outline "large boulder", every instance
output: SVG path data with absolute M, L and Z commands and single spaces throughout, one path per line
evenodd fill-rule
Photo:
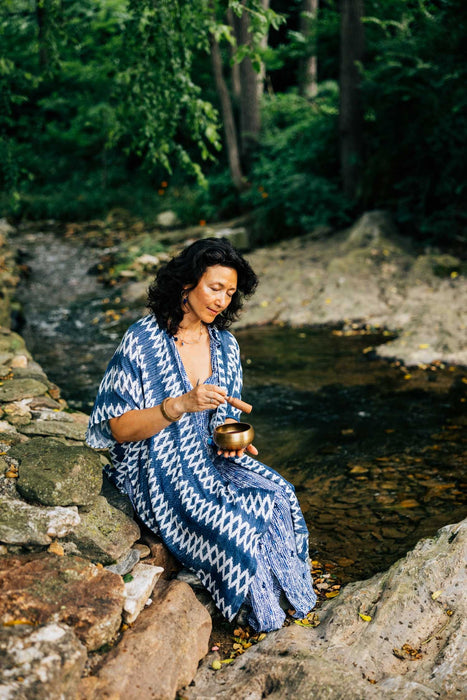
M 136 522 L 120 510 L 114 507 L 102 496 L 99 496 L 90 508 L 80 511 L 81 522 L 67 539 L 70 545 L 68 551 L 77 553 L 93 561 L 105 564 L 111 564 L 125 554 L 139 538 L 140 530 Z
M 318 697 L 331 700 L 368 698 L 413 700 L 462 697 L 465 692 L 464 660 L 466 648 L 467 616 L 465 559 L 467 543 L 467 519 L 461 523 L 442 528 L 433 539 L 425 539 L 386 572 L 377 575 L 367 581 L 350 584 L 343 589 L 338 597 L 325 604 L 319 614 L 322 623 L 316 628 L 305 628 L 293 624 L 273 633 L 230 666 L 216 673 L 206 664 L 196 677 L 194 686 L 186 689 L 183 694 L 191 700 L 219 700 L 230 698 L 257 700 L 266 696 L 272 700 L 281 700 L 285 697 L 313 700 Z
M 71 629 L 64 625 L 51 623 L 37 628 L 25 625 L 0 627 L 0 697 L 10 700 L 73 700 L 76 696 L 78 685 L 85 666 L 86 658 L 86 648 L 77 638 Z
M 84 679 L 81 690 L 80 700 L 98 700 L 105 698 L 132 700 L 147 698 L 154 700 L 173 700 L 178 689 L 192 681 L 200 660 L 207 652 L 211 626 L 211 617 L 197 599 L 188 584 L 175 581 L 166 582 L 160 578 L 152 595 L 152 604 L 143 611 L 131 628 L 127 630 L 119 644 L 110 651 L 97 676 Z
M 29 441 L 10 450 L 9 455 L 19 461 L 19 475 L 17 486 L 19 493 L 28 500 L 46 505 L 76 506 L 88 506 L 94 503 L 98 497 L 102 486 L 102 467 L 99 454 L 85 446 L 68 446 L 54 439 L 34 438 Z
M 114 640 L 121 623 L 124 600 L 124 584 L 121 577 L 78 557 L 57 556 L 45 554 L 15 555 L 0 558 L 0 625 L 13 626 L 19 623 L 30 625 L 47 624 L 51 622 L 63 623 L 73 628 L 76 635 L 86 646 L 88 650 L 95 650 Z

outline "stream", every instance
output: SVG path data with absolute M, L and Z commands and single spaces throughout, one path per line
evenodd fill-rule
M 388 340 L 384 335 L 355 334 L 346 336 L 331 328 L 295 328 L 268 326 L 237 331 L 244 369 L 244 399 L 255 406 L 250 419 L 256 430 L 255 442 L 261 460 L 278 470 L 294 484 L 310 531 L 312 558 L 326 563 L 342 581 L 362 579 L 389 567 L 423 537 L 433 535 L 440 526 L 458 521 L 467 515 L 465 472 L 466 455 L 465 412 L 466 368 L 439 365 L 423 370 L 381 360 L 365 349 Z M 22 234 L 14 240 L 29 268 L 15 296 L 23 309 L 17 330 L 23 335 L 32 354 L 56 384 L 71 407 L 89 413 L 103 372 L 125 328 L 141 314 L 141 309 L 123 308 L 118 289 L 107 290 L 90 271 L 103 251 L 44 231 Z

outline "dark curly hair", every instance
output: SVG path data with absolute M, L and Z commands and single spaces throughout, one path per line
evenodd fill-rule
M 212 325 L 220 329 L 226 329 L 237 319 L 245 298 L 253 295 L 258 283 L 258 278 L 247 261 L 240 254 L 225 238 L 206 238 L 195 242 L 184 249 L 181 253 L 159 268 L 154 281 L 148 291 L 147 307 L 152 311 L 161 327 L 171 335 L 175 335 L 184 315 L 181 304 L 184 288 L 188 285 L 188 289 L 194 289 L 207 268 L 214 265 L 220 265 L 235 269 L 238 277 L 237 288 L 228 307 L 212 321 Z

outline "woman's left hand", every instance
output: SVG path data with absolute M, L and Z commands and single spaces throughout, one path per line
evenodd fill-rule
M 258 455 L 258 450 L 252 443 L 245 448 L 240 449 L 242 450 L 230 451 L 223 451 L 219 449 L 217 452 L 218 455 L 222 455 L 226 458 L 233 457 L 242 457 L 245 451 L 245 449 L 253 455 L 255 456 Z

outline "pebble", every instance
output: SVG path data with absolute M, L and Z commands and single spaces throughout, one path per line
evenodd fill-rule
M 142 559 L 146 558 L 150 556 L 151 552 L 150 548 L 146 545 L 141 543 L 136 543 L 133 547 L 132 549 L 138 551 L 140 555 L 140 559 Z
M 118 560 L 115 564 L 109 565 L 105 567 L 108 571 L 124 576 L 132 571 L 132 570 L 139 561 L 140 557 L 139 551 L 134 548 Z

